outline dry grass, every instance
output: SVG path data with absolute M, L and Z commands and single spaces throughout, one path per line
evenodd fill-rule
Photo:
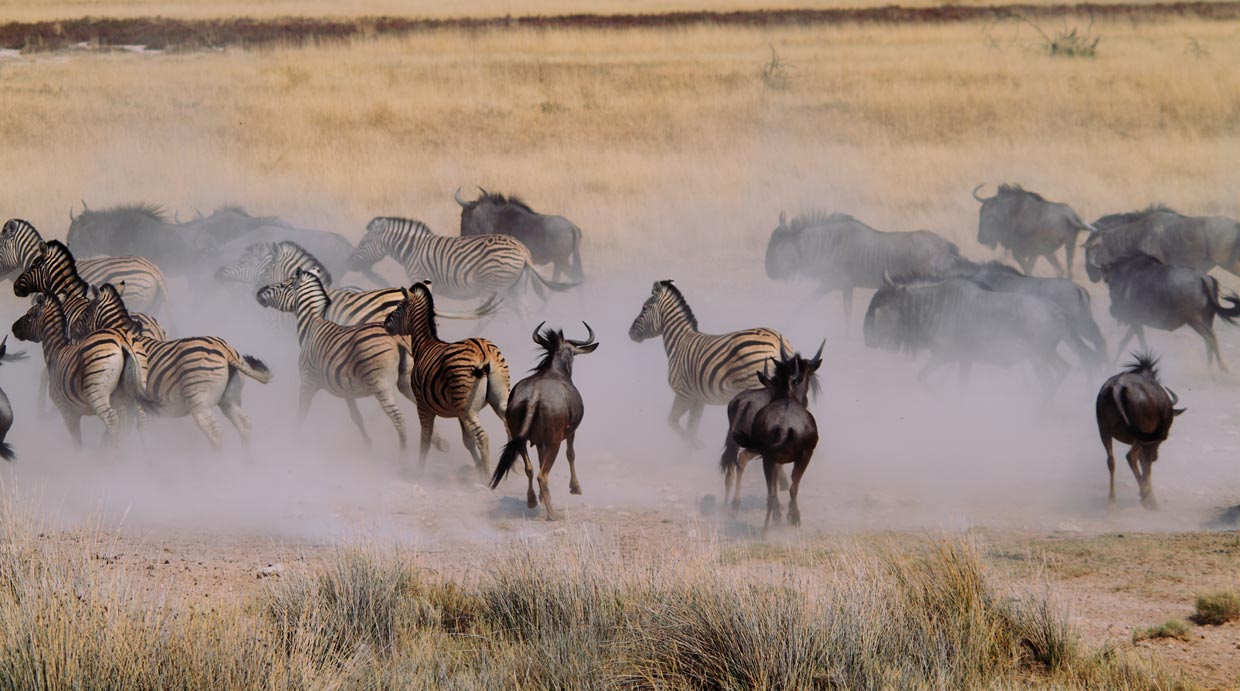
M 1191 626 L 1182 620 L 1174 619 L 1153 627 L 1134 630 L 1132 637 L 1133 643 L 1148 640 L 1174 639 L 1181 641 L 1191 641 Z
M 1197 596 L 1195 604 L 1195 614 L 1194 619 L 1197 623 L 1211 625 L 1219 625 L 1234 621 L 1240 620 L 1240 593 L 1232 591 L 1224 591 Z
M 750 266 L 781 208 L 846 209 L 884 228 L 926 227 L 946 233 L 975 255 L 976 204 L 967 192 L 976 182 L 1016 181 L 1073 204 L 1088 217 L 1162 200 L 1192 212 L 1240 213 L 1233 183 L 1240 123 L 1240 47 L 1231 24 L 1188 20 L 1155 25 L 1098 23 L 1092 31 L 1105 37 L 1096 60 L 1067 60 L 1042 54 L 1038 35 L 1018 21 L 999 25 L 821 27 L 782 31 L 705 28 L 671 31 L 451 31 L 327 47 L 157 56 L 114 54 L 37 55 L 0 64 L 3 207 L 56 235 L 65 232 L 69 207 L 85 197 L 94 207 L 142 198 L 185 210 L 228 200 L 304 222 L 330 226 L 356 236 L 369 217 L 386 212 L 420 217 L 446 233 L 456 226 L 452 190 L 472 183 L 523 194 L 538 208 L 557 210 L 578 221 L 588 235 L 587 258 L 608 255 L 615 270 L 669 271 L 685 253 L 698 252 L 703 265 Z M 768 89 L 761 78 L 773 48 L 794 70 L 785 89 Z M 1185 34 L 1210 51 L 1201 60 L 1184 54 Z
M 621 556 L 608 545 L 582 540 L 552 554 L 533 546 L 514 548 L 474 581 L 454 584 L 416 567 L 417 556 L 400 548 L 365 545 L 340 550 L 317 565 L 291 571 L 256 598 L 204 606 L 197 592 L 146 592 L 134 586 L 138 580 L 94 557 L 105 534 L 81 543 L 46 540 L 7 509 L 0 511 L 0 689 L 136 688 L 229 689 L 313 688 L 766 689 L 893 688 L 1011 689 L 1078 688 L 1177 689 L 1186 683 L 1119 653 L 1084 653 L 1063 613 L 1044 595 L 1005 596 L 983 569 L 975 549 L 965 544 L 924 544 L 910 553 L 858 547 L 845 550 L 831 567 L 802 576 L 775 569 L 721 567 L 716 551 L 691 551 L 671 560 L 650 551 Z

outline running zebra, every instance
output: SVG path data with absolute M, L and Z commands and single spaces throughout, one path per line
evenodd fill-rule
M 672 280 L 654 282 L 651 296 L 646 300 L 628 332 L 635 343 L 662 335 L 668 360 L 668 382 L 676 397 L 667 419 L 670 426 L 689 443 L 698 445 L 697 434 L 704 405 L 725 405 L 741 390 L 761 387 L 757 374 L 769 360 L 777 360 L 783 351 L 793 351 L 788 341 L 776 331 L 764 328 L 755 328 L 718 335 L 700 333 L 695 315 Z M 683 429 L 679 422 L 687 411 L 689 415 L 688 425 Z
M 248 444 L 252 422 L 241 407 L 242 373 L 264 385 L 272 379 L 272 373 L 262 361 L 249 355 L 241 355 L 223 339 L 212 337 L 194 337 L 171 340 L 155 339 L 133 333 L 133 322 L 117 288 L 105 283 L 97 289 L 96 296 L 82 319 L 88 332 L 108 329 L 126 332 L 141 343 L 147 355 L 147 387 L 144 391 L 144 398 L 154 402 L 160 416 L 179 417 L 190 415 L 213 447 L 218 450 L 222 447 L 222 430 L 212 408 L 217 407 L 237 430 L 244 444 Z
M 299 424 L 303 423 L 315 395 L 321 388 L 346 401 L 350 415 L 368 447 L 372 444 L 356 402 L 358 398 L 375 397 L 397 430 L 401 451 L 407 449 L 404 417 L 396 403 L 395 390 L 413 400 L 410 384 L 412 361 L 409 349 L 378 324 L 341 326 L 326 319 L 329 297 L 315 272 L 298 270 L 292 278 L 263 287 L 256 296 L 260 304 L 285 311 L 291 305 L 296 316 L 298 340 L 300 345 L 299 370 L 301 379 Z
M 166 283 L 162 271 L 150 261 L 142 257 L 131 256 L 127 257 L 102 257 L 76 261 L 76 267 L 83 280 L 90 285 L 126 283 L 126 302 L 133 310 L 155 313 L 161 308 L 171 317 Z M 0 277 L 10 277 L 27 269 L 32 262 L 46 250 L 46 243 L 33 225 L 23 219 L 9 219 L 0 231 Z
M 544 287 L 556 291 L 566 291 L 577 284 L 549 281 L 535 269 L 528 248 L 515 238 L 498 234 L 463 237 L 435 235 L 425 224 L 415 220 L 378 216 L 367 225 L 367 231 L 350 260 L 354 270 L 366 270 L 384 257 L 389 256 L 402 264 L 410 281 L 431 280 L 440 296 L 452 299 L 474 299 L 502 295 L 520 316 L 525 312 L 524 282 L 545 300 Z
M 90 304 L 90 286 L 78 272 L 78 265 L 69 249 L 61 242 L 53 240 L 46 243 L 44 252 L 33 259 L 29 265 L 14 281 L 14 292 L 17 297 L 25 297 L 38 293 L 51 293 L 63 295 L 62 307 L 65 312 L 71 340 L 78 341 L 90 333 L 82 327 L 82 318 Z M 166 333 L 154 318 L 148 315 L 134 312 L 132 317 L 144 335 L 165 340 Z
M 435 417 L 457 418 L 461 427 L 463 440 L 484 480 L 489 479 L 489 441 L 479 419 L 480 409 L 489 404 L 508 429 L 506 415 L 510 378 L 507 363 L 498 348 L 487 339 L 471 338 L 456 342 L 445 342 L 438 338 L 434 302 L 427 282 L 418 282 L 404 292 L 404 300 L 383 322 L 388 334 L 409 336 L 414 360 L 412 379 L 412 389 L 421 426 L 419 468 L 424 469 Z
M 50 381 L 50 393 L 76 446 L 81 447 L 81 416 L 97 415 L 105 426 L 105 438 L 110 445 L 116 445 L 128 417 L 143 400 L 147 384 L 144 351 L 125 332 L 112 329 L 96 331 L 78 343 L 69 342 L 66 317 L 61 301 L 55 294 L 36 294 L 32 307 L 11 328 L 19 340 L 41 343 Z

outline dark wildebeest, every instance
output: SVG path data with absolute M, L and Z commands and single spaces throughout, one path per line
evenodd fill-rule
M 792 367 L 782 370 L 777 369 L 772 378 L 759 371 L 758 378 L 770 396 L 770 401 L 756 413 L 749 428 L 736 430 L 732 437 L 743 450 L 762 456 L 767 488 L 767 510 L 763 530 L 768 528 L 773 516 L 777 523 L 781 521 L 780 508 L 777 493 L 777 477 L 780 464 L 792 463 L 788 518 L 790 525 L 800 525 L 800 515 L 797 499 L 800 481 L 818 443 L 818 432 L 814 418 L 805 405 L 808 391 L 821 364 L 821 359 L 806 360 L 798 354 L 792 358 Z
M 117 256 L 142 256 L 155 263 L 164 273 L 185 276 L 196 275 L 202 271 L 204 260 L 212 260 L 217 247 L 209 237 L 168 219 L 160 207 L 149 205 L 120 206 L 101 211 L 90 210 L 83 201 L 84 210 L 75 217 L 71 214 L 71 223 L 66 240 L 76 256 L 87 257 L 102 255 Z
M 917 378 L 924 383 L 932 371 L 951 362 L 959 363 L 961 380 L 966 383 L 973 363 L 982 363 L 1006 366 L 1026 362 L 1031 363 L 1046 387 L 1048 401 L 1072 367 L 1057 352 L 1058 345 L 1065 341 L 1082 361 L 1091 361 L 1095 356 L 1063 311 L 1045 299 L 1030 295 L 994 291 L 971 279 L 953 278 L 931 282 L 886 283 L 875 295 L 865 316 L 864 337 L 867 346 L 886 350 L 929 351 L 930 357 Z
M 1105 339 L 1093 316 L 1090 295 L 1083 287 L 1066 278 L 1038 277 L 1025 275 L 1015 268 L 998 262 L 974 263 L 966 261 L 946 276 L 970 278 L 993 290 L 1037 296 L 1054 303 L 1066 315 L 1080 335 L 1091 344 L 1096 352 L 1096 357 L 1083 365 L 1100 364 L 1106 360 L 1107 348 Z
M 534 264 L 553 263 L 553 280 L 559 281 L 562 271 L 574 282 L 580 283 L 585 280 L 580 257 L 581 229 L 563 216 L 538 214 L 516 196 L 505 197 L 479 188 L 481 195 L 474 201 L 463 200 L 458 189 L 453 197 L 462 208 L 459 234 L 466 236 L 500 233 L 515 237 L 527 246 Z
M 1178 397 L 1169 389 L 1160 384 L 1156 367 L 1158 359 L 1146 352 L 1135 355 L 1135 361 L 1127 365 L 1125 371 L 1110 378 L 1102 386 L 1096 400 L 1096 411 L 1099 433 L 1107 455 L 1107 465 L 1110 476 L 1109 509 L 1115 507 L 1115 460 L 1112 447 L 1113 439 L 1130 445 L 1127 460 L 1139 486 L 1141 505 L 1148 509 L 1157 509 L 1157 504 L 1152 489 L 1150 473 L 1157 458 L 1160 444 L 1167 439 L 1174 417 L 1180 415 L 1185 409 L 1173 407 L 1178 403 Z
M 1099 268 L 1135 250 L 1151 255 L 1168 264 L 1183 266 L 1206 272 L 1217 266 L 1233 274 L 1240 275 L 1240 222 L 1223 216 L 1194 217 L 1183 215 L 1162 205 L 1156 205 L 1140 211 L 1104 216 L 1095 222 L 1096 232 L 1091 233 L 1085 243 L 1086 268 L 1092 282 L 1102 280 Z
M 946 272 L 962 261 L 957 246 L 930 231 L 886 232 L 876 230 L 847 214 L 811 214 L 799 216 L 787 223 L 781 212 L 778 227 L 772 232 L 766 252 L 765 265 L 768 278 L 786 280 L 798 275 L 818 280 L 820 286 L 797 308 L 797 315 L 815 300 L 836 290 L 841 290 L 846 320 L 851 316 L 853 289 L 858 288 L 880 289 L 885 275 L 938 275 Z
M 560 517 L 552 504 L 548 484 L 548 477 L 563 441 L 567 443 L 567 456 L 570 469 L 570 490 L 572 494 L 582 494 L 575 470 L 574 437 L 584 414 L 584 405 L 579 392 L 571 380 L 575 355 L 593 352 L 598 346 L 591 328 L 583 322 L 588 330 L 587 340 L 577 341 L 565 338 L 562 331 L 550 329 L 542 330 L 543 323 L 534 329 L 533 339 L 544 351 L 544 357 L 534 369 L 534 373 L 516 384 L 509 395 L 506 419 L 513 436 L 505 447 L 489 484 L 494 490 L 508 473 L 519 455 L 524 459 L 528 483 L 527 503 L 530 508 L 536 508 L 538 503 L 534 490 L 534 473 L 527 448 L 530 443 L 539 449 L 539 496 L 547 512 L 548 518 L 553 520 Z
M 983 185 L 976 186 L 971 195 L 982 204 L 979 214 L 978 242 L 992 249 L 1001 246 L 1010 251 L 1025 273 L 1030 275 L 1038 257 L 1044 257 L 1060 276 L 1070 277 L 1078 232 L 1093 230 L 1073 209 L 1066 204 L 1048 201 L 1038 194 L 1022 189 L 1019 185 L 999 185 L 997 195 L 988 198 L 978 197 L 977 192 Z M 1061 266 L 1055 253 L 1062 247 L 1065 253 L 1065 266 Z
M 758 412 L 771 402 L 771 392 L 764 386 L 739 392 L 729 403 L 727 408 L 729 427 L 725 440 L 725 448 L 721 456 L 720 467 L 725 476 L 725 491 L 722 503 L 727 504 L 729 493 L 733 495 L 732 509 L 735 513 L 740 507 L 740 485 L 744 470 L 749 460 L 759 455 L 749 451 L 741 451 L 732 435 L 737 432 L 751 429 Z M 808 390 L 816 397 L 819 391 L 819 385 L 816 374 L 816 367 L 811 370 L 803 359 L 798 363 L 798 359 L 784 351 L 774 363 L 775 374 L 771 375 L 764 366 L 764 375 L 776 380 L 792 377 L 795 371 L 802 376 L 812 376 Z M 812 360 L 820 363 L 825 340 Z M 781 468 L 779 482 L 781 488 L 788 486 Z M 808 406 L 808 399 L 801 401 L 802 405 Z M 735 492 L 731 492 L 735 481 Z
M 1119 344 L 1117 352 L 1121 352 L 1132 337 L 1136 336 L 1143 350 L 1147 348 L 1144 332 L 1144 326 L 1171 332 L 1186 324 L 1203 338 L 1207 348 L 1207 363 L 1216 362 L 1221 370 L 1228 370 L 1221 357 L 1213 325 L 1215 314 L 1232 324 L 1240 314 L 1240 301 L 1233 295 L 1220 297 L 1218 280 L 1196 269 L 1167 264 L 1155 257 L 1138 251 L 1131 252 L 1105 265 L 1096 268 L 1108 285 L 1111 299 L 1110 313 L 1118 321 L 1128 326 L 1129 330 Z M 1223 306 L 1222 300 L 1232 303 L 1230 307 Z
M 14 417 L 10 402 L 4 391 L 0 388 L 0 457 L 7 461 L 15 460 L 15 454 L 12 448 L 5 440 L 12 426 Z M 7 353 L 7 334 L 0 342 L 0 363 L 4 360 Z

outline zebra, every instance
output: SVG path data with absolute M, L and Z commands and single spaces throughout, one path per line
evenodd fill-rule
M 498 295 L 505 296 L 519 315 L 524 315 L 525 305 L 521 284 L 526 283 L 544 300 L 543 287 L 559 292 L 573 288 L 578 284 L 556 282 L 543 277 L 535 268 L 528 248 L 512 236 L 497 234 L 466 237 L 441 236 L 434 233 L 420 221 L 391 217 L 376 217 L 367 225 L 366 232 L 350 259 L 353 269 L 360 271 L 367 269 L 386 256 L 390 256 L 402 264 L 410 281 L 431 280 L 441 296 L 453 299 L 473 299 Z
M 293 277 L 258 290 L 257 299 L 261 305 L 288 311 L 290 304 L 297 320 L 297 333 L 300 346 L 299 369 L 301 380 L 299 414 L 299 425 L 303 423 L 316 393 L 323 388 L 346 401 L 351 418 L 361 433 L 365 444 L 370 448 L 371 442 L 356 403 L 357 398 L 375 397 L 397 430 L 401 452 L 407 447 L 404 417 L 396 404 L 394 389 L 413 400 L 410 382 L 412 359 L 409 349 L 398 339 L 392 337 L 380 324 L 338 325 L 325 318 L 330 300 L 316 272 L 299 269 Z
M 118 284 L 123 281 L 127 286 L 126 303 L 135 310 L 156 312 L 162 307 L 171 318 L 167 287 L 163 272 L 154 264 L 143 257 L 129 256 L 125 257 L 105 257 L 77 260 L 76 265 L 82 279 L 91 286 L 106 283 Z M 20 219 L 9 219 L 0 230 L 0 278 L 10 277 L 27 269 L 33 260 L 46 250 L 46 244 L 37 229 L 27 221 Z
M 637 343 L 662 335 L 668 362 L 668 382 L 676 397 L 667 419 L 668 424 L 689 444 L 698 445 L 697 432 L 705 405 L 726 405 L 739 391 L 760 387 L 757 374 L 768 360 L 777 360 L 781 352 L 793 352 L 790 343 L 778 332 L 765 328 L 752 328 L 720 335 L 699 333 L 696 318 L 679 289 L 669 279 L 654 282 L 651 295 L 645 302 L 629 330 L 629 337 Z M 682 428 L 679 421 L 687 411 L 689 415 L 687 426 Z
M 216 337 L 194 337 L 171 340 L 156 339 L 133 333 L 130 315 L 116 286 L 105 283 L 97 289 L 83 320 L 89 332 L 105 329 L 126 331 L 141 342 L 147 355 L 147 387 L 144 392 L 145 398 L 156 403 L 160 415 L 170 417 L 190 415 L 213 447 L 218 450 L 222 447 L 222 430 L 212 410 L 217 407 L 237 430 L 244 444 L 248 444 L 252 426 L 248 416 L 241 407 L 240 396 L 243 384 L 239 372 L 265 385 L 272 379 L 272 372 L 263 361 L 249 355 L 242 355 L 224 340 Z
M 105 438 L 110 445 L 117 445 L 125 420 L 137 404 L 148 404 L 143 393 L 147 388 L 145 351 L 127 333 L 113 329 L 98 330 L 75 344 L 69 341 L 66 316 L 60 299 L 53 293 L 39 293 L 24 316 L 14 323 L 12 330 L 17 339 L 41 343 L 50 381 L 50 396 L 60 413 L 75 445 L 81 449 L 82 442 L 80 422 L 83 415 L 97 415 L 105 426 Z
M 464 443 L 471 454 L 476 468 L 486 481 L 488 477 L 489 441 L 479 419 L 479 411 L 488 404 L 504 424 L 511 442 L 506 414 L 510 379 L 508 366 L 500 350 L 489 340 L 474 337 L 453 343 L 439 340 L 435 318 L 436 313 L 429 282 L 418 282 L 408 289 L 403 289 L 404 301 L 385 319 L 384 326 L 390 335 L 408 335 L 413 356 L 412 390 L 421 427 L 419 469 L 424 470 L 435 417 L 458 418 Z

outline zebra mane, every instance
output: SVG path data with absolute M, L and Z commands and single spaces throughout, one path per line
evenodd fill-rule
M 281 256 L 292 256 L 300 268 L 307 268 L 301 264 L 307 264 L 310 268 L 318 271 L 320 280 L 324 287 L 330 286 L 333 282 L 332 277 L 326 266 L 307 250 L 294 241 L 286 240 L 275 243 L 273 248 L 277 262 Z
M 53 239 L 46 243 L 46 250 L 42 256 L 43 260 L 47 262 L 53 254 L 59 253 L 66 259 L 71 272 L 72 277 L 76 279 L 79 287 L 83 287 L 85 292 L 89 292 L 89 284 L 81 278 L 77 268 L 76 261 L 70 249 L 62 241 Z
M 659 281 L 658 285 L 664 289 L 673 297 L 674 301 L 684 313 L 691 328 L 695 331 L 699 330 L 698 322 L 696 317 L 683 295 L 670 279 Z
M 820 211 L 811 211 L 796 215 L 787 225 L 789 229 L 794 232 L 798 232 L 810 227 L 821 225 L 828 222 L 833 222 L 847 220 L 856 220 L 852 215 L 837 212 L 831 213 Z
M 427 308 L 426 318 L 426 325 L 429 334 L 432 339 L 438 339 L 437 325 L 435 317 L 435 312 L 434 299 L 428 285 L 422 281 L 418 281 L 412 285 L 409 292 L 413 294 L 423 293 L 425 296 Z
M 1016 196 L 1026 196 L 1038 201 L 1046 201 L 1040 194 L 1024 189 L 1020 184 L 1014 184 L 1004 183 L 999 185 L 997 193 L 1001 196 L 1009 195 Z
M 24 219 L 16 218 L 7 220 L 3 227 L 3 232 L 7 233 L 14 232 L 14 233 L 23 231 L 28 232 L 42 241 L 42 236 L 32 223 Z
M 536 213 L 529 205 L 516 195 L 511 195 L 507 197 L 499 193 L 493 193 L 487 192 L 478 201 L 478 203 L 487 202 L 501 206 L 513 206 L 531 213 Z

